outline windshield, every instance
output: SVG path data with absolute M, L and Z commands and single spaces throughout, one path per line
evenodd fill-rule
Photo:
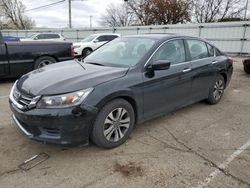
M 85 63 L 91 63 L 100 64 L 106 66 L 107 66 L 130 67 L 136 65 L 155 43 L 155 39 L 144 38 L 126 37 L 124 38 L 118 38 L 108 43 L 102 47 L 98 49 L 86 57 L 84 60 Z
M 91 35 L 87 37 L 80 41 L 83 42 L 90 42 L 97 36 L 95 35 Z

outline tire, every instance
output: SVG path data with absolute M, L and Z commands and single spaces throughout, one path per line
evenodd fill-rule
M 218 103 L 221 99 L 224 93 L 225 85 L 225 81 L 222 75 L 218 75 L 214 81 L 209 91 L 209 95 L 207 101 L 209 104 L 213 105 Z
M 49 56 L 45 56 L 38 58 L 35 62 L 35 69 L 41 68 L 50 64 L 52 64 L 56 62 L 57 61 L 53 58 Z
M 90 52 L 91 54 L 93 50 L 89 48 L 85 48 L 82 52 L 82 58 L 84 58 L 90 54 Z
M 125 142 L 128 138 L 133 129 L 135 122 L 135 114 L 133 108 L 130 103 L 129 104 L 126 100 L 120 99 L 116 99 L 106 104 L 100 111 L 94 123 L 93 128 L 91 135 L 91 139 L 97 146 L 102 148 L 109 149 L 117 147 Z
M 244 65 L 244 71 L 248 74 L 250 74 L 250 63 L 247 64 L 246 62 Z

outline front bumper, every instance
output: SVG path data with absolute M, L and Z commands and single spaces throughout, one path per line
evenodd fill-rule
M 14 103 L 10 99 L 10 107 L 13 113 L 12 117 L 15 123 L 24 134 L 31 139 L 43 142 L 56 144 L 67 145 L 87 144 L 88 143 L 92 125 L 95 118 L 97 114 L 98 110 L 94 107 L 83 105 L 76 107 L 67 108 L 63 109 L 36 109 L 36 108 L 26 111 L 22 111 L 17 108 Z

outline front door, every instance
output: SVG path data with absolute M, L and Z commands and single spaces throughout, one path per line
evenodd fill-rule
M 165 114 L 176 109 L 186 105 L 190 103 L 191 93 L 191 84 L 193 72 L 190 62 L 186 62 L 186 54 L 184 45 L 184 41 L 180 39 L 175 40 L 167 41 L 158 49 L 149 62 L 150 63 L 154 61 L 161 60 L 166 60 L 171 62 L 170 69 L 166 70 L 155 71 L 149 75 L 146 69 L 145 71 L 144 76 L 144 118 L 149 119 L 153 117 L 161 114 Z

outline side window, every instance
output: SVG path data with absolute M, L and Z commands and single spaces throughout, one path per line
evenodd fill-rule
M 197 40 L 187 40 L 188 47 L 190 52 L 191 58 L 193 60 L 201 59 L 204 58 L 209 57 L 208 54 L 208 50 L 206 45 L 205 42 Z
M 216 56 L 221 56 L 222 55 L 221 51 L 220 51 L 216 48 L 215 47 L 215 52 Z
M 50 34 L 49 33 L 48 38 L 52 39 L 56 38 L 60 38 L 58 34 Z
M 35 38 L 40 39 L 44 39 L 44 37 L 45 39 L 44 34 L 40 34 L 35 37 Z
M 98 42 L 103 42 L 107 41 L 106 36 L 102 35 L 104 36 L 100 36 L 97 38 Z
M 118 37 L 119 36 L 113 35 L 107 35 L 106 37 L 107 41 L 111 41 Z
M 186 58 L 185 53 L 185 49 L 183 40 L 175 40 L 167 42 L 166 43 L 162 45 L 154 55 L 152 59 L 153 61 L 162 60 L 167 60 L 171 62 L 171 64 L 175 64 L 183 62 L 185 62 Z
M 207 44 L 208 52 L 209 57 L 215 56 L 214 55 L 214 47 L 207 43 L 205 44 Z

